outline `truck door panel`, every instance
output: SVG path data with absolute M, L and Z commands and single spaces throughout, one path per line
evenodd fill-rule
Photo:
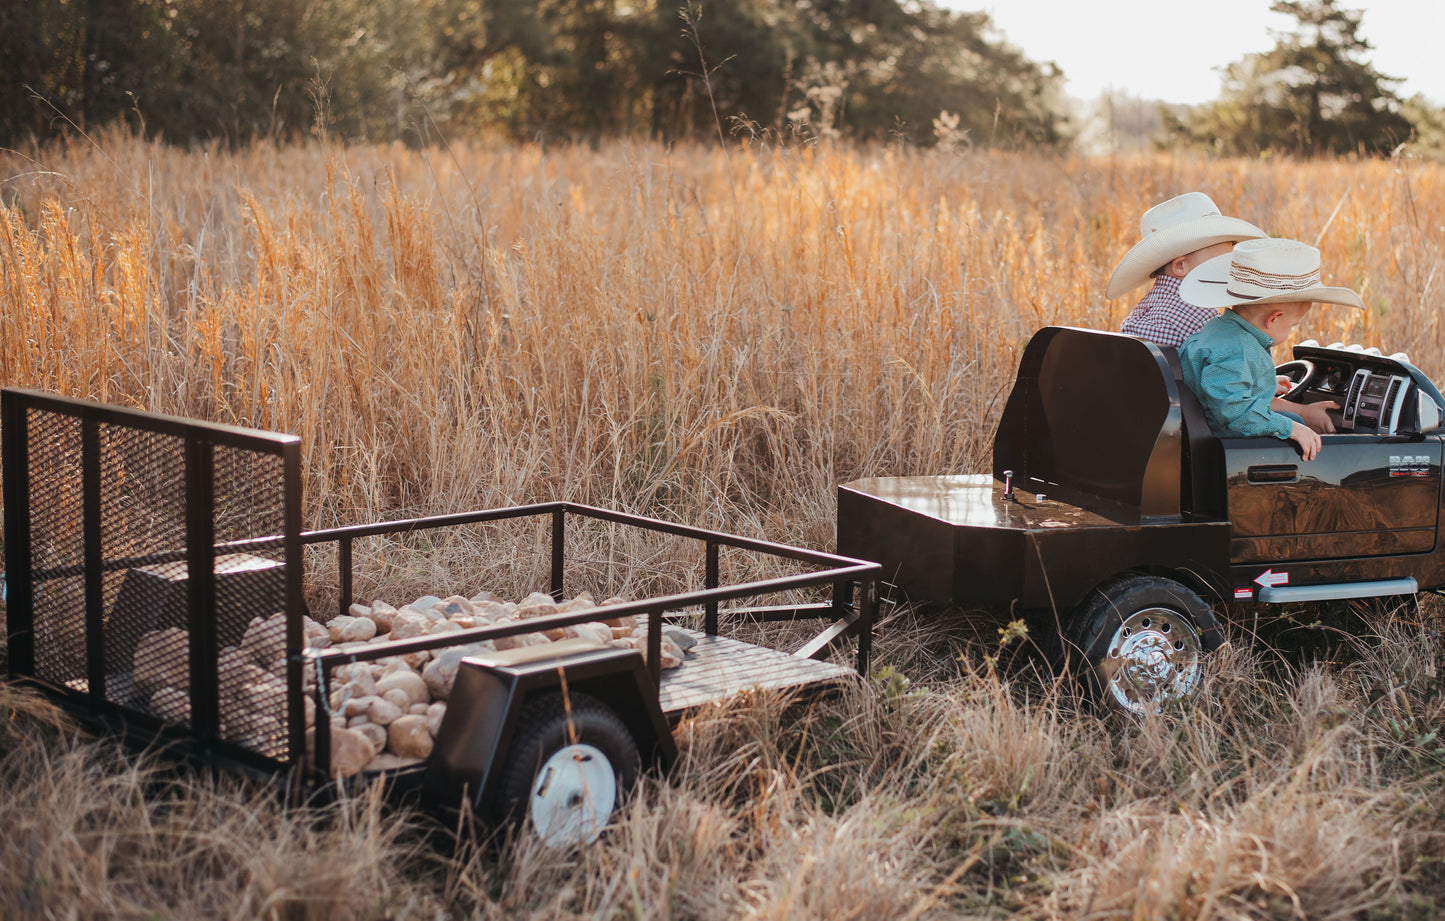
M 1228 512 L 1232 524 L 1231 557 L 1232 563 L 1279 562 L 1430 552 L 1434 547 L 1440 500 L 1441 446 L 1440 438 L 1341 434 L 1323 436 L 1323 448 L 1314 461 L 1303 462 L 1294 443 L 1270 438 L 1223 438 Z

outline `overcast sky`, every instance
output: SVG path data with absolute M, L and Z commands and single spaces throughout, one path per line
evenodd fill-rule
M 1089 100 L 1109 87 L 1145 98 L 1194 104 L 1218 98 L 1223 67 L 1249 53 L 1267 50 L 1275 44 L 1269 30 L 1288 31 L 1295 20 L 1269 11 L 1270 0 L 1211 0 L 1191 3 L 1150 0 L 939 0 L 945 7 L 986 11 L 1008 41 L 1034 60 L 1057 62 L 1067 78 L 1068 93 Z M 1381 73 L 1406 79 L 1394 88 L 1404 98 L 1420 93 L 1437 105 L 1445 104 L 1445 3 L 1440 0 L 1344 0 L 1342 8 L 1363 10 L 1361 35 L 1374 46 L 1367 58 Z

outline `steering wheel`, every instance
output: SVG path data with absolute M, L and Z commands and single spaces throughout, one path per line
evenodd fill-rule
M 1315 367 L 1312 362 L 1304 359 L 1292 359 L 1276 366 L 1276 375 L 1288 377 L 1292 384 L 1285 393 L 1278 395 L 1282 399 L 1291 400 L 1302 393 L 1313 378 L 1315 373 Z

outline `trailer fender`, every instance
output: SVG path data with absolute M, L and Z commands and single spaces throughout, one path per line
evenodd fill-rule
M 530 702 L 548 695 L 591 700 L 610 711 L 631 737 L 643 767 L 669 768 L 676 759 L 676 746 L 658 701 L 658 695 L 639 650 L 610 647 L 582 640 L 565 640 L 557 643 L 462 659 L 429 762 L 424 783 L 427 793 L 443 806 L 458 807 L 466 799 L 479 814 L 497 820 L 493 806 L 513 741 L 523 729 L 524 711 Z

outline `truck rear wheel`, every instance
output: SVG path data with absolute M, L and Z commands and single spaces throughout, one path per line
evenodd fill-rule
M 1160 711 L 1172 702 L 1190 699 L 1199 691 L 1203 676 L 1200 623 L 1209 621 L 1209 608 L 1197 593 L 1174 580 L 1135 573 L 1095 590 L 1077 612 L 1072 623 L 1071 638 L 1077 653 L 1082 657 L 1080 677 L 1091 699 L 1107 708 L 1131 714 Z
M 518 727 L 499 777 L 494 812 L 501 821 L 529 822 L 540 839 L 550 847 L 565 847 L 594 842 L 616 809 L 620 790 L 630 789 L 640 773 L 640 760 L 635 742 L 620 718 L 601 702 L 585 694 L 571 693 L 565 702 L 562 694 L 549 694 L 526 703 L 518 717 Z

